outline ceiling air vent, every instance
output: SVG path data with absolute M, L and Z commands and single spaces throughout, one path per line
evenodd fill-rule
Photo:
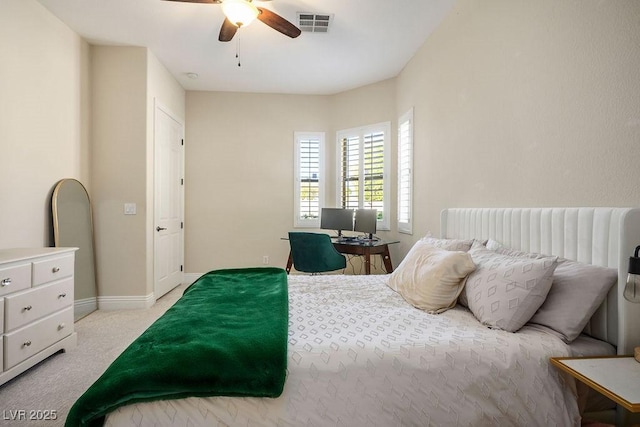
M 305 32 L 309 32 L 324 33 L 328 32 L 330 23 L 333 18 L 333 14 L 318 14 L 310 13 L 298 12 L 298 25 L 301 30 Z

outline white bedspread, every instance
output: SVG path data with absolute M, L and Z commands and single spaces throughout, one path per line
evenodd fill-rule
M 569 348 L 558 339 L 544 332 L 526 327 L 516 333 L 491 330 L 482 325 L 465 309 L 457 308 L 438 315 L 430 315 L 412 307 L 385 285 L 386 276 L 293 276 L 289 277 L 290 308 L 288 377 L 283 394 L 278 399 L 214 397 L 152 402 L 123 407 L 108 416 L 106 425 L 117 427 L 133 425 L 258 426 L 490 426 L 578 426 L 580 422 L 573 381 L 566 381 L 548 362 L 549 357 L 569 355 Z

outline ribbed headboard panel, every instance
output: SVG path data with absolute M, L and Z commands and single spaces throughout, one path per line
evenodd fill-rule
M 554 255 L 586 263 L 609 267 L 618 269 L 618 285 L 612 289 L 605 301 L 592 318 L 585 331 L 591 335 L 617 346 L 619 354 L 632 354 L 634 346 L 640 346 L 640 304 L 632 304 L 625 300 L 622 295 L 627 276 L 628 260 L 636 246 L 640 244 L 640 209 L 636 208 L 597 208 L 463 208 L 446 209 L 441 212 L 441 237 L 446 238 L 462 238 L 493 239 L 506 246 L 524 251 Z

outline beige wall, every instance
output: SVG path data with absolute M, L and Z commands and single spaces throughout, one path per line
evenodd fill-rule
M 102 301 L 111 296 L 140 297 L 150 295 L 153 291 L 153 131 L 154 106 L 156 102 L 173 112 L 179 121 L 184 121 L 184 90 L 148 49 L 139 47 L 93 46 L 92 52 L 93 124 L 93 154 L 92 173 L 94 185 L 93 204 L 94 208 L 99 295 Z M 124 203 L 136 203 L 136 215 L 124 215 Z
M 216 268 L 260 266 L 264 255 L 269 256 L 271 265 L 284 267 L 288 251 L 288 242 L 280 240 L 293 226 L 293 177 L 294 131 L 325 131 L 329 140 L 329 97 L 319 96 L 277 95 L 189 91 L 186 97 L 186 112 L 187 122 L 185 138 L 186 161 L 185 202 L 185 268 L 187 273 L 203 273 Z
M 89 110 L 88 71 L 89 45 L 34 0 L 1 0 L 0 5 L 0 233 L 0 248 L 14 247 L 47 246 L 52 244 L 51 229 L 50 197 L 55 184 L 62 178 L 77 178 L 90 189 L 89 162 Z
M 146 219 L 147 103 L 146 95 L 147 75 L 147 49 L 134 47 L 92 46 L 93 124 L 93 160 L 92 165 L 94 218 L 99 296 L 118 295 L 122 296 L 145 295 L 146 283 Z M 137 215 L 124 215 L 124 203 L 137 203 Z
M 446 207 L 544 206 L 636 206 L 640 204 L 640 43 L 640 3 L 634 0 L 612 2 L 565 0 L 491 0 L 460 0 L 442 24 L 422 47 L 398 78 L 397 104 L 399 113 L 415 105 L 415 214 L 414 239 L 429 230 L 439 233 L 439 211 Z
M 386 121 L 395 121 L 395 85 L 393 79 L 333 96 L 308 96 L 203 92 L 187 92 L 186 165 L 186 202 L 185 243 L 186 272 L 191 273 L 203 273 L 212 269 L 248 266 L 261 266 L 265 255 L 269 257 L 270 265 L 284 267 L 289 249 L 288 242 L 281 240 L 293 227 L 293 156 L 294 152 L 293 137 L 295 131 L 325 131 L 328 178 L 326 191 L 327 205 L 335 206 L 335 140 L 336 130 L 349 128 Z M 353 269 L 359 272 L 360 266 L 356 259 Z

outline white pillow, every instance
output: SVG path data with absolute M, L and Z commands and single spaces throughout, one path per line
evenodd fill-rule
M 474 242 L 474 239 L 441 239 L 432 237 L 430 233 L 426 233 L 428 234 L 419 241 L 425 242 L 432 246 L 452 251 L 462 251 L 467 252 L 471 247 Z
M 494 250 L 498 250 L 503 248 L 503 245 L 500 243 L 490 238 L 490 239 L 487 240 L 486 245 L 485 245 L 487 249 Z
M 610 289 L 618 281 L 618 273 L 617 269 L 584 264 L 575 261 L 560 259 L 553 278 L 553 284 L 545 302 L 531 319 L 530 322 L 548 327 L 557 333 L 564 342 L 569 343 L 576 339 L 584 329 L 591 317 L 602 303 Z
M 412 248 L 394 272 L 389 277 L 388 286 L 402 295 L 405 300 L 414 306 L 430 313 L 441 313 L 455 306 L 457 298 L 464 286 L 464 281 L 468 274 L 475 270 L 475 265 L 468 253 L 461 251 L 451 251 L 435 247 L 420 239 Z
M 468 278 L 465 289 L 466 301 L 468 307 L 477 319 L 487 326 L 508 331 L 515 332 L 528 322 L 538 309 L 544 302 L 552 284 L 553 273 L 557 264 L 557 257 L 523 258 L 497 254 L 493 251 L 485 248 L 475 247 L 468 251 L 478 268 Z
M 558 257 L 557 266 L 553 275 L 552 286 L 543 304 L 529 321 L 529 323 L 544 326 L 568 344 L 577 338 L 584 329 L 591 317 L 602 303 L 611 288 L 618 281 L 618 273 L 616 269 L 587 264 Z M 495 249 L 496 253 L 515 257 L 536 258 L 541 258 L 546 256 L 535 253 L 527 253 L 503 247 L 498 244 Z

